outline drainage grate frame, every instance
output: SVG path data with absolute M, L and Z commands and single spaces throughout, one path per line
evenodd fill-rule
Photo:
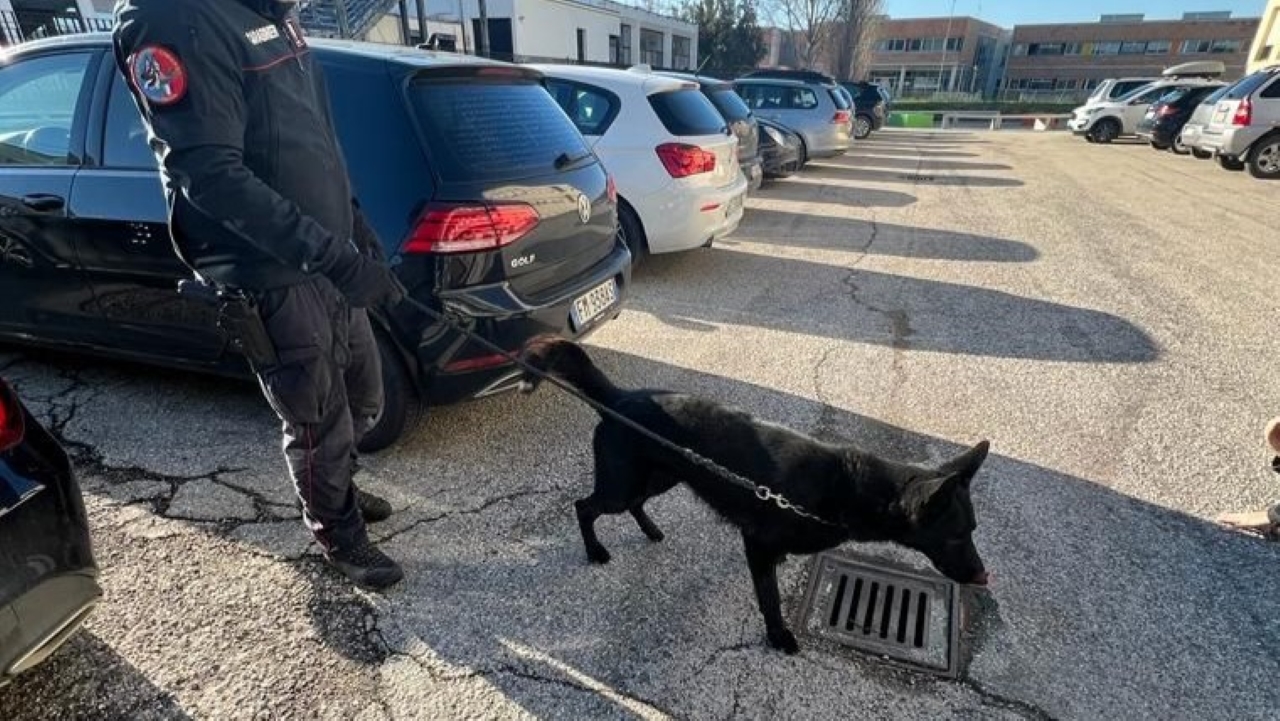
M 826 552 L 817 556 L 811 566 L 808 589 L 801 610 L 800 629 L 808 635 L 882 658 L 894 664 L 951 678 L 959 677 L 960 625 L 960 596 L 957 584 L 939 576 L 925 575 L 877 558 L 844 552 Z

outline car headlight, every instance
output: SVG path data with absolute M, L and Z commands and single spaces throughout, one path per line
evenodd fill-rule
M 783 134 L 773 127 L 763 126 L 763 129 L 774 143 L 780 146 L 786 146 L 786 142 Z

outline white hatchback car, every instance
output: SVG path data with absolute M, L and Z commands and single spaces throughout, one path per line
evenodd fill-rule
M 735 231 L 743 216 L 748 183 L 739 166 L 736 139 L 713 104 L 701 93 L 697 84 L 658 75 L 639 68 L 630 70 L 554 65 L 534 65 L 546 78 L 546 85 L 552 96 L 576 125 L 615 180 L 619 199 L 619 231 L 638 262 L 644 255 L 682 251 L 707 246 Z

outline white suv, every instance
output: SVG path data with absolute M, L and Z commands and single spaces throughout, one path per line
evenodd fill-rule
M 1078 136 L 1083 136 L 1088 142 L 1109 143 L 1122 135 L 1135 135 L 1138 126 L 1152 103 L 1171 91 L 1181 88 L 1222 84 L 1216 79 L 1226 71 L 1222 62 L 1210 61 L 1184 64 L 1170 68 L 1163 73 L 1166 78 L 1143 85 L 1116 100 L 1092 102 L 1074 110 L 1072 119 L 1068 123 L 1069 129 Z
M 697 84 L 655 74 L 643 68 L 624 70 L 576 66 L 537 65 L 551 94 L 588 141 L 615 180 L 619 198 L 619 235 L 627 242 L 637 262 L 647 253 L 667 253 L 707 246 L 735 231 L 743 216 L 748 183 L 738 164 L 737 140 L 714 105 L 702 94 Z
M 1230 88 L 1217 104 L 1198 141 L 1199 147 L 1216 155 L 1220 166 L 1232 170 L 1243 170 L 1246 166 L 1254 176 L 1263 179 L 1280 179 L 1280 66 L 1273 66 L 1259 71 L 1245 78 Z

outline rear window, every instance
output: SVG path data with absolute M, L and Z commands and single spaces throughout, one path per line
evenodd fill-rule
M 731 122 L 746 120 L 750 115 L 751 111 L 738 94 L 729 86 L 721 86 L 711 90 L 707 94 L 712 103 L 724 118 Z
M 1232 86 L 1223 86 L 1211 94 L 1202 101 L 1202 104 L 1211 105 L 1216 105 L 1230 90 Z
M 718 134 L 724 131 L 726 123 L 714 106 L 696 87 L 657 93 L 649 96 L 650 104 L 667 130 L 674 136 L 697 136 Z
M 573 159 L 590 153 L 581 135 L 542 86 L 536 82 L 485 81 L 469 78 L 464 81 L 422 81 L 413 84 L 408 92 L 427 141 L 435 169 L 443 182 L 501 182 L 555 173 L 556 158 L 565 155 Z
M 840 88 L 828 89 L 828 91 L 837 109 L 844 110 L 848 110 L 852 108 L 848 92 Z
M 1243 79 L 1230 88 L 1224 98 L 1228 100 L 1240 100 L 1252 95 L 1257 90 L 1267 83 L 1271 78 L 1276 77 L 1274 74 L 1260 71 Z

